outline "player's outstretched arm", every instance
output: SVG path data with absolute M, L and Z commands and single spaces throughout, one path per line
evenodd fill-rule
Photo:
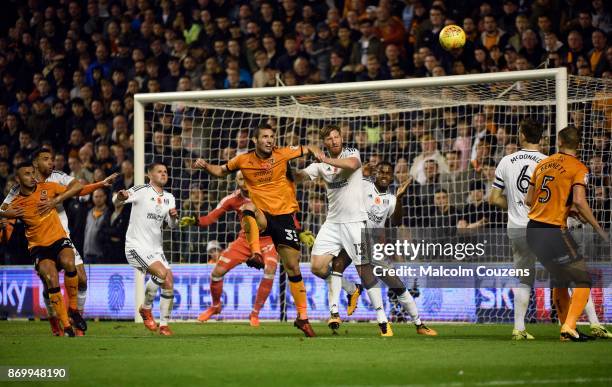
M 489 198 L 489 204 L 503 209 L 506 210 L 508 209 L 507 197 L 503 194 L 502 190 L 499 189 L 494 187 L 491 191 Z
M 127 190 L 121 190 L 119 191 L 118 191 L 114 199 L 113 198 L 113 203 L 115 207 L 119 205 L 123 205 L 125 201 L 127 201 L 129 197 L 129 194 Z
M 402 201 L 403 197 L 407 194 L 407 190 L 412 182 L 412 178 L 408 178 L 408 180 L 401 184 L 396 193 L 396 203 L 394 211 L 391 217 L 391 222 L 393 226 L 401 225 L 403 216 L 403 208 Z
M 198 158 L 193 164 L 191 168 L 197 169 L 201 169 L 213 176 L 218 177 L 223 177 L 227 176 L 230 172 L 227 167 L 227 165 L 212 165 L 207 162 L 203 159 Z
M 8 204 L 4 203 L 0 206 L 0 218 L 4 218 L 13 219 L 18 218 L 24 215 L 24 209 L 21 207 L 14 207 Z
M 227 212 L 227 209 L 222 206 L 219 206 L 207 214 L 199 217 L 198 220 L 198 226 L 203 227 L 207 227 L 217 222 L 220 217 Z
M 82 190 L 83 186 L 76 178 L 66 187 L 66 190 L 56 196 L 52 199 L 40 202 L 38 206 L 38 210 L 40 214 L 44 214 L 50 211 L 55 208 L 64 201 L 68 199 L 78 195 L 81 190 Z M 49 183 L 55 185 L 62 188 L 64 187 L 56 183 Z
M 583 186 L 578 184 L 573 186 L 572 190 L 573 198 L 573 204 L 576 209 L 583 218 L 593 227 L 603 240 L 609 243 L 609 237 L 608 235 L 599 224 L 594 216 L 586 198 L 586 188 Z
M 341 159 L 331 158 L 327 157 L 323 154 L 320 158 L 315 155 L 320 162 L 342 169 L 347 170 L 351 172 L 355 171 L 361 167 L 361 162 L 359 158 L 355 157 L 349 157 Z
M 166 220 L 167 223 L 170 228 L 174 228 L 177 226 L 178 222 L 178 217 L 179 215 L 177 209 L 174 207 L 169 210 Z
M 89 184 L 84 186 L 79 193 L 79 196 L 85 196 L 93 192 L 97 189 L 102 188 L 107 188 L 112 187 L 113 184 L 118 177 L 120 173 L 114 173 L 109 176 L 103 180 L 95 183 Z

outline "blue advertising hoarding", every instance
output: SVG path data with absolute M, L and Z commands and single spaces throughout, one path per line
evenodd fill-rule
M 512 320 L 513 298 L 510 289 L 496 288 L 429 288 L 422 289 L 416 301 L 422 318 L 426 321 L 503 322 Z M 134 270 L 126 265 L 86 265 L 89 282 L 85 314 L 87 318 L 130 320 L 134 318 Z M 0 318 L 24 318 L 45 317 L 46 313 L 42 299 L 42 288 L 39 280 L 31 267 L 19 266 L 0 266 Z M 175 294 L 173 318 L 180 320 L 193 320 L 210 305 L 210 293 L 209 289 L 211 265 L 175 265 L 173 269 L 175 281 Z M 244 320 L 248 319 L 263 272 L 240 265 L 225 276 L 223 298 L 224 309 L 218 319 L 235 320 Z M 327 301 L 327 286 L 325 282 L 311 274 L 308 265 L 303 264 L 302 271 L 308 294 L 309 317 L 314 320 L 326 320 L 329 315 Z M 277 274 L 271 294 L 260 314 L 260 320 L 279 320 L 281 301 Z M 612 292 L 607 288 L 598 290 L 597 304 L 599 313 L 603 321 L 612 321 Z M 357 310 L 349 319 L 356 320 L 374 320 L 375 316 L 366 294 L 362 294 Z M 550 298 L 544 288 L 534 293 L 536 299 L 535 303 L 539 309 L 537 316 L 539 320 L 546 320 L 550 306 Z M 287 290 L 287 319 L 295 319 L 295 307 Z M 345 274 L 349 279 L 357 280 L 355 269 L 350 267 Z M 341 301 L 341 314 L 345 316 L 346 298 L 342 292 Z M 385 308 L 390 309 L 385 296 Z

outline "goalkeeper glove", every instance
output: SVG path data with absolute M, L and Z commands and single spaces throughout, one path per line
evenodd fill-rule
M 182 217 L 179 222 L 179 227 L 182 228 L 188 227 L 191 226 L 198 224 L 197 223 L 195 216 L 184 216 L 186 217 Z
M 263 258 L 259 253 L 255 253 L 245 262 L 248 267 L 251 267 L 259 270 L 264 268 Z
M 315 236 L 310 230 L 306 230 L 299 233 L 299 240 L 306 245 L 306 246 L 310 248 L 314 245 L 315 240 Z

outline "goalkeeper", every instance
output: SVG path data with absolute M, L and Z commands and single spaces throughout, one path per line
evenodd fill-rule
M 259 269 L 263 268 L 264 273 L 259 285 L 252 311 L 249 318 L 251 326 L 255 327 L 259 326 L 259 313 L 266 301 L 272 288 L 278 262 L 278 256 L 271 237 L 253 233 L 249 230 L 265 229 L 261 220 L 264 216 L 253 204 L 249 198 L 244 178 L 241 172 L 236 173 L 236 182 L 238 189 L 221 200 L 216 208 L 208 214 L 198 218 L 192 217 L 183 217 L 180 222 L 181 228 L 196 225 L 206 227 L 218 221 L 221 216 L 229 211 L 237 211 L 242 227 L 237 239 L 229 245 L 227 249 L 223 251 L 211 274 L 210 291 L 212 299 L 212 303 L 210 307 L 199 315 L 198 320 L 203 323 L 222 310 L 221 297 L 223 290 L 223 278 L 225 274 L 240 264 L 245 263 L 249 266 Z M 258 224 L 257 228 L 252 226 Z

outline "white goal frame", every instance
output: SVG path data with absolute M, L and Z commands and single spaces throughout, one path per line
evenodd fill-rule
M 168 103 L 181 102 L 205 101 L 209 99 L 220 99 L 270 97 L 276 97 L 300 95 L 327 94 L 350 92 L 393 90 L 423 87 L 468 85 L 478 83 L 509 82 L 555 79 L 556 132 L 566 127 L 568 123 L 568 77 L 566 68 L 547 69 L 492 73 L 394 80 L 342 83 L 298 86 L 221 90 L 135 94 L 134 99 L 134 185 L 145 184 L 145 104 L 160 102 Z M 144 274 L 135 269 L 135 322 L 143 322 L 137 310 L 144 300 Z

